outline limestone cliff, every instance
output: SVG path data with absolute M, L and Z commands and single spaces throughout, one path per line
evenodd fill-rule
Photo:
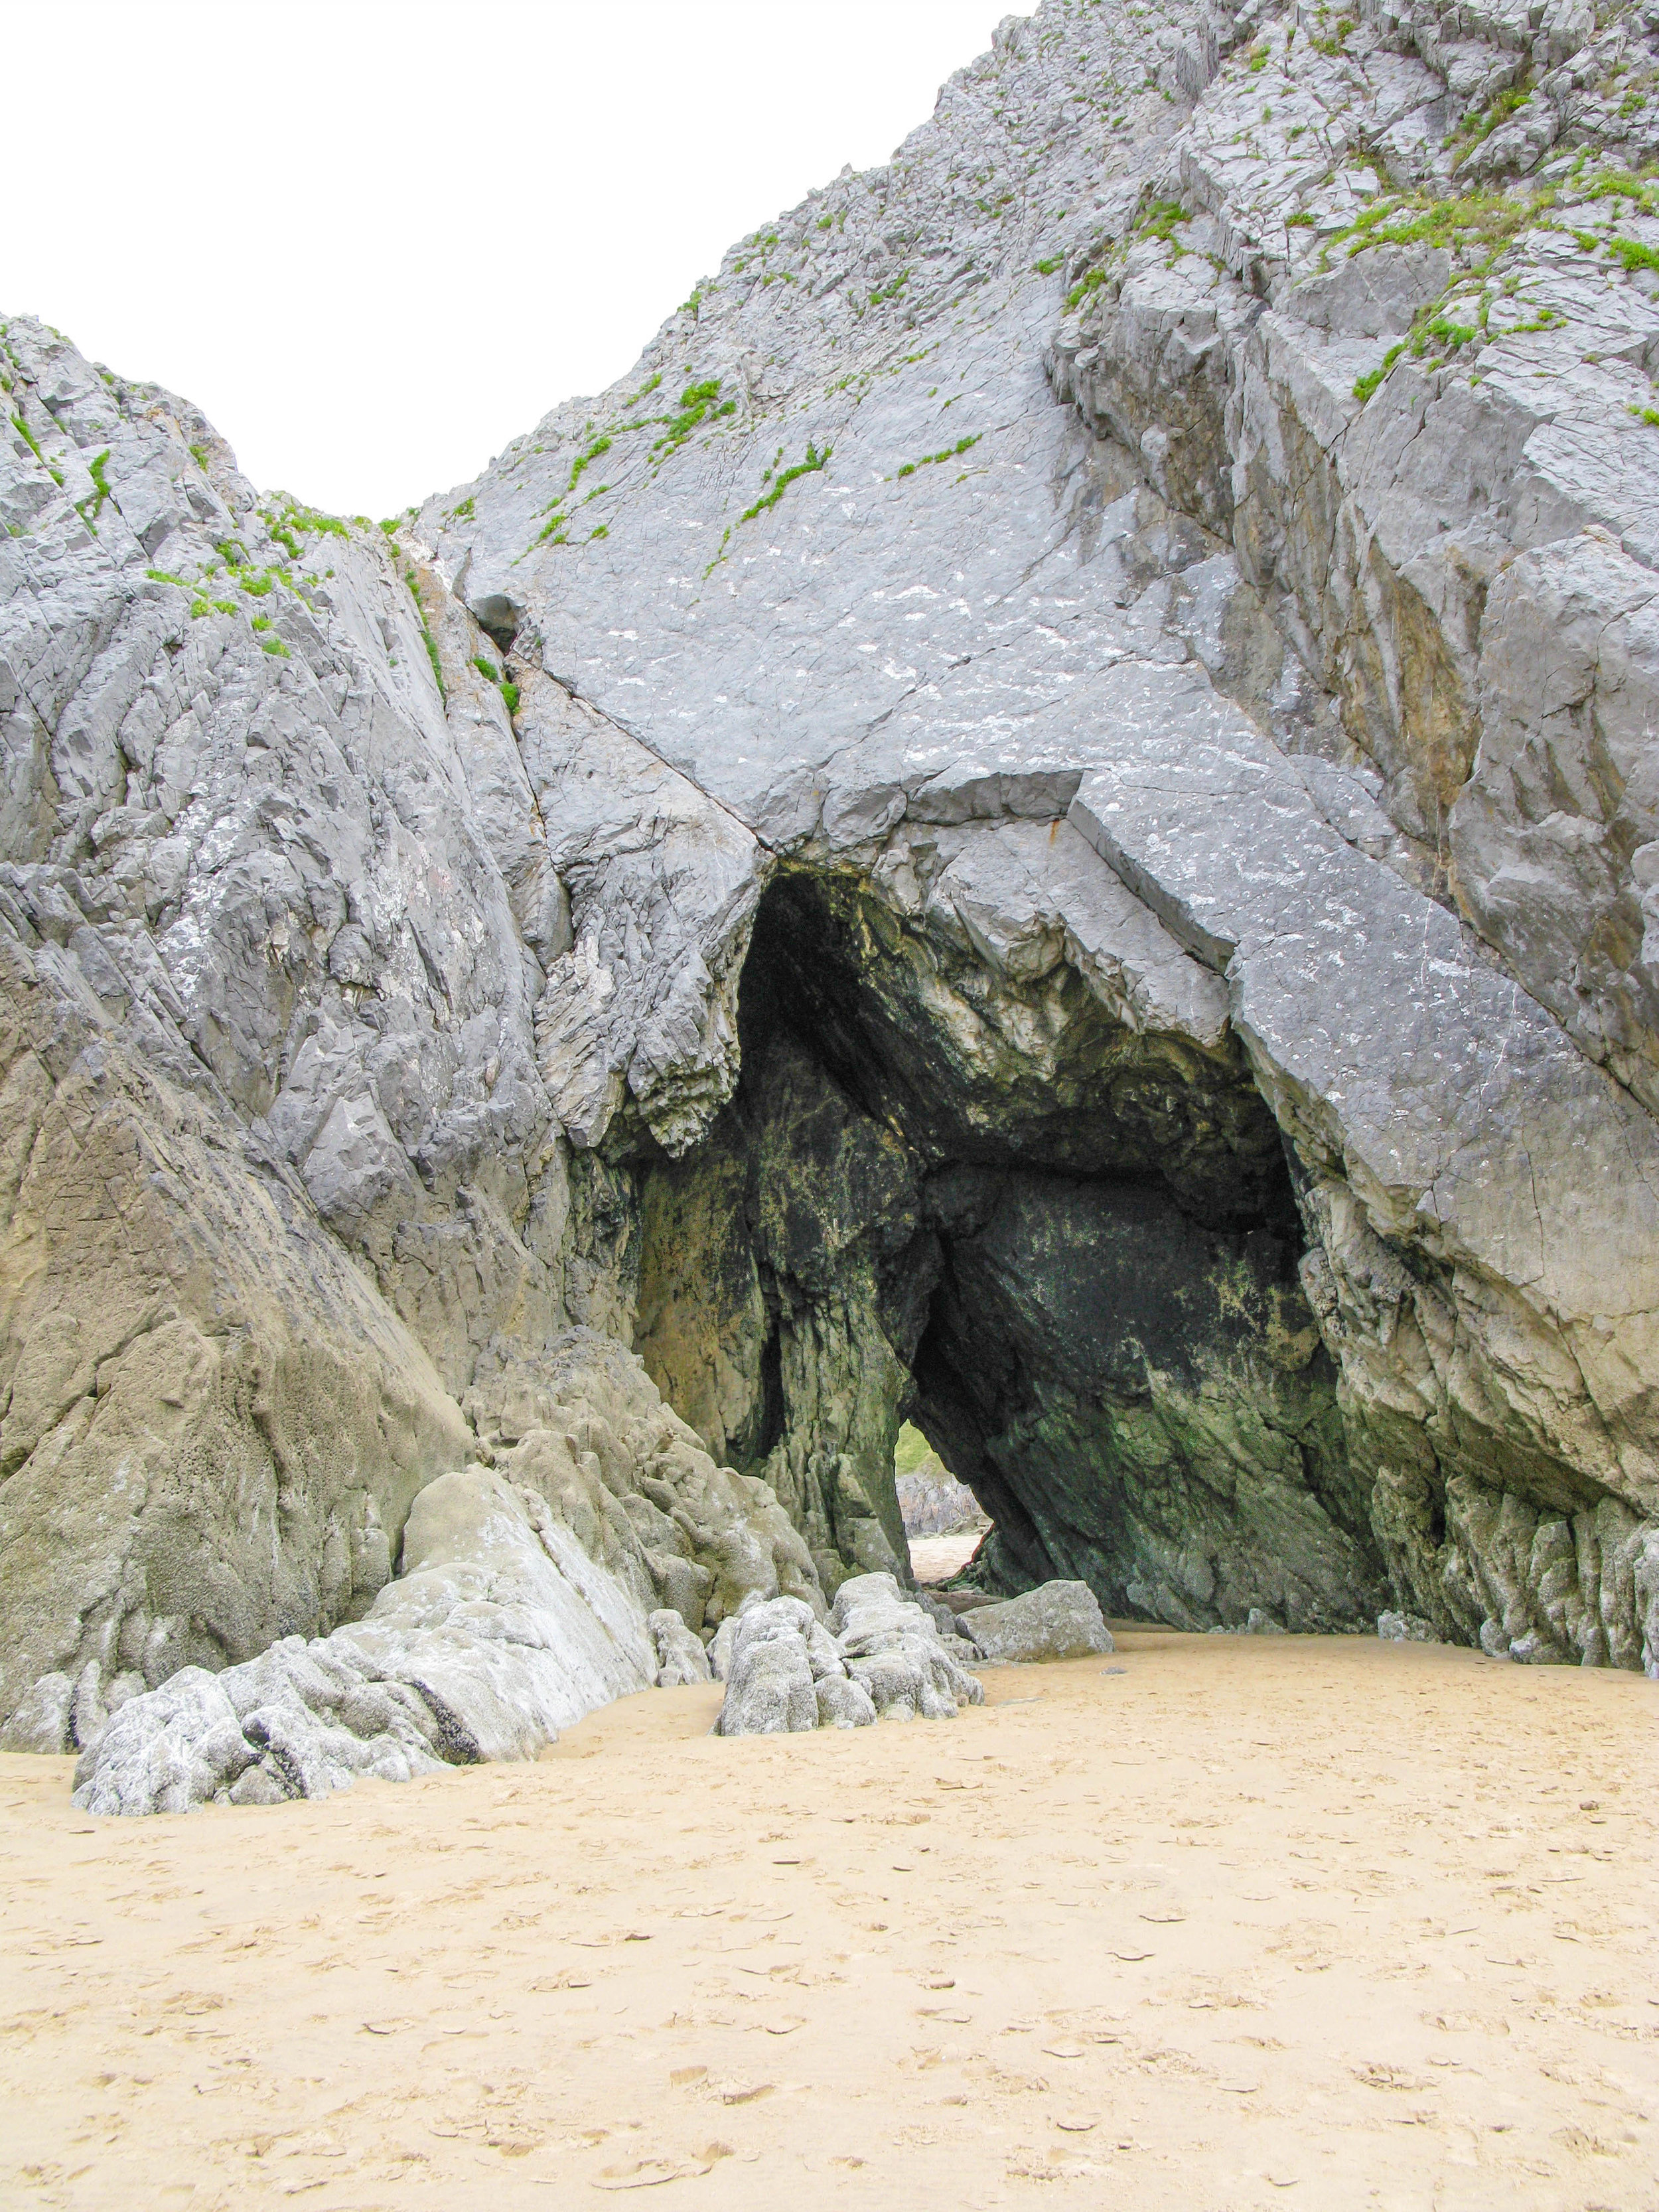
M 737 246 L 609 394 L 561 407 L 469 483 L 384 526 L 255 495 L 200 416 L 23 320 L 5 326 L 0 493 L 3 1240 L 0 1244 L 0 1711 L 49 1675 L 99 1700 L 353 1621 L 376 1601 L 422 1486 L 557 1429 L 574 1329 L 629 1346 L 738 1489 L 678 1557 L 706 1576 L 775 1498 L 798 1532 L 798 1595 L 905 1563 L 891 1444 L 915 1416 L 995 1518 L 978 1571 L 1000 1589 L 1075 1576 L 1107 1606 L 1193 1626 L 1359 1626 L 1390 1604 L 1498 1655 L 1659 1668 L 1659 1025 L 1650 909 L 1657 896 L 1659 34 L 1648 10 L 1549 0 L 1215 10 L 1049 3 L 957 77 L 886 169 L 843 177 Z M 651 1502 L 621 1462 L 610 1494 Z

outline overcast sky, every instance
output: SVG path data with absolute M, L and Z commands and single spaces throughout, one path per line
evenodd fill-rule
M 1008 0 L 0 0 L 8 210 L 0 231 L 0 313 L 34 313 L 122 374 L 157 380 L 195 399 L 232 443 L 252 478 L 337 510 L 384 515 L 471 475 L 558 399 L 608 385 L 732 241 L 841 169 L 878 164 L 929 112 L 942 79 L 985 49 Z

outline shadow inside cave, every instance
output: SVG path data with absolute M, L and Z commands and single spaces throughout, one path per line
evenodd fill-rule
M 1106 1613 L 1198 1628 L 1243 1626 L 1253 1609 L 1290 1630 L 1368 1626 L 1389 1595 L 1362 1486 L 1350 1472 L 1332 1363 L 1297 1279 L 1305 1240 L 1285 1148 L 1231 1034 L 1208 1040 L 1118 1019 L 1058 947 L 1012 975 L 962 929 L 902 913 L 866 877 L 782 872 L 763 897 L 740 985 L 740 1083 L 705 1140 L 679 1160 L 656 1152 L 641 1168 L 643 1243 L 635 1346 L 664 1394 L 720 1460 L 770 1481 L 805 1535 L 828 1588 L 849 1572 L 908 1567 L 892 1467 L 900 1425 L 917 1423 L 992 1518 L 971 1575 L 987 1590 L 1006 1594 L 1058 1576 L 1089 1582 Z

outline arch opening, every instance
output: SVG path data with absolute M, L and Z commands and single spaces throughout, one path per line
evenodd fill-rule
M 909 1549 L 909 1562 L 917 1586 L 938 1589 L 961 1582 L 992 1524 L 972 1490 L 959 1481 L 921 1428 L 909 1419 L 900 1429 L 895 1452 L 896 1489 Z
M 1263 1620 L 1290 1629 L 1358 1628 L 1389 1601 L 1386 1574 L 1345 1443 L 1335 1373 L 1297 1279 L 1305 1239 L 1285 1146 L 1235 1042 L 1152 1030 L 1116 1018 L 1057 946 L 1012 974 L 957 923 L 906 911 L 869 876 L 798 872 L 778 876 L 763 897 L 741 982 L 739 1086 L 704 1142 L 678 1161 L 659 1155 L 643 1169 L 638 1349 L 665 1395 L 720 1459 L 773 1483 L 831 1588 L 849 1572 L 911 1567 L 893 1466 L 900 1427 L 914 1422 L 990 1516 L 971 1577 L 995 1595 L 1060 1576 L 1088 1581 L 1107 1612 L 1197 1629 Z

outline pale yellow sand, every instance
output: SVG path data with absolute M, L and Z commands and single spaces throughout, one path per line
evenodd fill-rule
M 982 1528 L 975 1528 L 941 1536 L 910 1538 L 908 1546 L 913 1574 L 918 1583 L 927 1586 L 949 1582 L 968 1565 L 981 1541 L 985 1532 Z
M 1652 2114 L 1659 2090 L 1653 1867 L 1659 1688 L 1622 1674 L 1526 1670 L 1470 1654 L 1345 1640 L 1212 1638 L 1125 1635 L 1118 1657 L 994 1674 L 989 1707 L 954 1723 L 731 1742 L 708 1737 L 719 1690 L 648 1693 L 592 1718 L 537 1767 L 480 1769 L 285 1808 L 94 1825 L 69 1808 L 67 1761 L 0 1760 L 4 1888 L 0 2204 L 100 2208 L 302 2206 L 311 2212 L 586 2206 L 619 2184 L 655 2184 L 651 2204 L 774 2212 L 1064 2203 L 1119 2212 L 1210 2212 L 1281 2204 L 1341 2212 L 1480 2212 L 1657 2206 Z

